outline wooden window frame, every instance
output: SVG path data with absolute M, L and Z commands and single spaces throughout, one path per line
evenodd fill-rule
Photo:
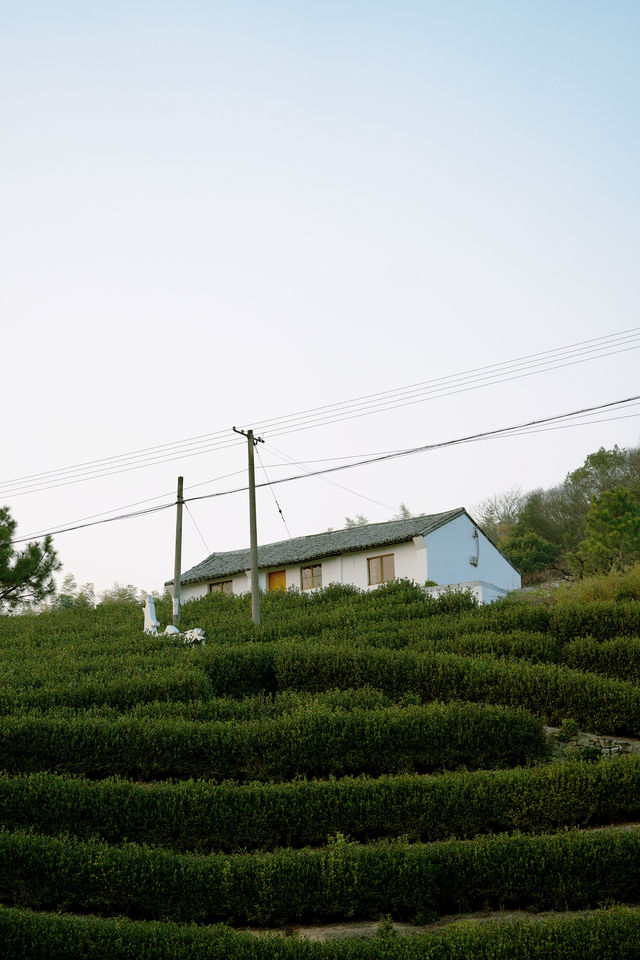
M 209 583 L 209 593 L 216 593 L 233 594 L 233 580 L 225 580 L 223 581 L 218 581 Z M 228 589 L 224 588 L 228 585 Z
M 322 564 L 310 564 L 312 565 L 301 566 L 300 573 L 301 591 L 305 591 L 322 587 Z M 306 587 L 304 581 L 304 571 L 308 571 L 307 570 L 311 572 L 311 582 Z
M 367 558 L 368 581 L 368 585 L 373 586 L 377 586 L 383 583 L 390 582 L 395 579 L 395 557 L 394 553 L 388 553 Z M 384 578 L 384 560 L 390 558 L 393 560 L 393 575 L 390 577 Z M 380 579 L 372 579 L 372 564 L 374 561 L 378 561 L 378 570 Z

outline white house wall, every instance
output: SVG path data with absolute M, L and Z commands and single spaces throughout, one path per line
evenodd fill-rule
M 372 557 L 390 554 L 394 554 L 394 562 L 395 578 L 401 578 L 416 579 L 418 572 L 418 566 L 415 546 L 413 541 L 380 547 L 366 551 L 346 554 L 341 558 L 342 562 L 341 579 L 333 581 L 348 584 L 352 584 L 361 589 L 372 589 L 368 582 L 368 567 L 367 560 Z M 325 582 L 323 568 L 323 583 Z
M 476 527 L 468 516 L 462 515 L 423 537 L 418 536 L 409 541 L 303 563 L 259 571 L 259 584 L 262 591 L 268 590 L 268 572 L 285 569 L 287 589 L 301 589 L 301 566 L 322 565 L 322 586 L 336 583 L 354 585 L 362 590 L 376 589 L 368 584 L 368 559 L 375 556 L 394 554 L 395 577 L 411 579 L 421 585 L 430 579 L 441 585 L 475 582 L 494 585 L 499 592 L 520 588 L 521 577 L 479 529 L 477 538 L 473 536 Z M 199 583 L 182 585 L 182 602 L 208 595 L 210 580 Z M 244 594 L 251 590 L 250 570 L 237 575 L 217 580 L 231 580 L 233 594 Z M 477 558 L 477 565 L 470 563 L 470 557 Z
M 287 589 L 301 589 L 301 566 L 322 564 L 322 585 L 326 586 L 332 583 L 352 584 L 361 589 L 374 589 L 368 585 L 368 558 L 393 553 L 394 557 L 395 578 L 410 578 L 422 583 L 427 578 L 420 569 L 419 561 L 426 555 L 417 550 L 414 541 L 398 544 L 394 544 L 366 551 L 289 566 L 272 568 L 259 571 L 259 582 L 261 590 L 268 590 L 268 572 L 285 569 Z M 199 583 L 182 585 L 181 595 L 182 603 L 207 595 L 210 585 L 214 580 Z M 251 588 L 250 572 L 232 577 L 222 579 L 232 579 L 232 591 L 235 595 L 249 592 Z
M 205 596 L 209 593 L 209 584 L 216 581 L 211 580 L 205 582 L 185 584 L 181 585 L 181 599 L 183 603 L 200 597 Z M 242 594 L 250 591 L 250 576 L 244 572 L 232 577 L 220 578 L 223 580 L 232 580 L 232 593 L 237 594 Z M 264 585 L 262 582 L 261 586 L 264 590 Z
M 373 589 L 368 582 L 368 567 L 367 560 L 372 557 L 393 553 L 394 559 L 395 577 L 415 579 L 417 572 L 416 550 L 412 541 L 399 544 L 394 544 L 357 553 L 351 553 L 340 556 L 305 562 L 301 564 L 283 567 L 275 567 L 260 573 L 260 587 L 267 590 L 268 572 L 285 569 L 287 588 L 301 589 L 301 567 L 320 564 L 322 568 L 322 585 L 326 586 L 333 583 L 350 584 L 364 590 Z
M 463 514 L 424 537 L 427 549 L 427 578 L 438 584 L 451 584 L 474 580 L 494 584 L 506 590 L 521 588 L 521 579 L 520 575 L 476 526 L 468 516 Z M 470 561 L 471 556 L 477 558 L 477 565 L 473 565 Z M 478 538 L 473 536 L 475 530 L 478 530 Z

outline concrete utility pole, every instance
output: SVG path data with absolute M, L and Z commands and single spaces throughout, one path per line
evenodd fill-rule
M 251 581 L 252 613 L 252 618 L 255 623 L 260 624 L 260 601 L 258 577 L 258 557 L 255 491 L 254 446 L 259 442 L 265 442 L 261 437 L 254 437 L 253 430 L 244 431 L 234 428 L 234 432 L 246 436 L 248 441 L 249 496 L 250 520 Z
M 176 529 L 175 553 L 174 574 L 173 620 L 174 626 L 179 627 L 180 619 L 181 579 L 181 558 L 182 536 L 183 482 L 183 477 L 179 477 L 177 489 L 177 506 Z

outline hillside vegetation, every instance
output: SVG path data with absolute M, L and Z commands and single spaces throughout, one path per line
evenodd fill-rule
M 485 531 L 522 573 L 527 583 L 545 580 L 549 575 L 581 577 L 598 572 L 610 572 L 640 560 L 640 447 L 620 449 L 616 446 L 610 450 L 601 449 L 588 455 L 581 466 L 567 474 L 563 482 L 549 489 L 536 489 L 524 493 L 518 488 L 491 496 L 477 506 L 475 515 Z
M 434 600 L 410 583 L 397 581 L 368 594 L 336 586 L 312 595 L 268 594 L 263 598 L 263 626 L 252 624 L 249 598 L 216 594 L 184 606 L 183 627 L 202 626 L 209 637 L 205 646 L 187 647 L 177 637 L 144 635 L 141 609 L 130 602 L 0 618 L 0 939 L 3 958 L 113 957 L 118 958 L 497 957 L 623 957 L 640 953 L 639 829 L 616 826 L 640 820 L 640 754 L 619 752 L 605 756 L 574 738 L 573 753 L 548 734 L 545 725 L 621 738 L 640 738 L 640 606 L 632 570 L 625 581 L 536 593 L 478 609 L 468 595 L 450 594 Z M 394 922 L 426 925 L 443 916 L 498 910 L 559 911 L 559 916 L 458 925 L 397 937 Z M 297 925 L 379 921 L 379 936 L 318 943 L 290 935 Z M 170 611 L 157 604 L 160 622 L 168 622 Z

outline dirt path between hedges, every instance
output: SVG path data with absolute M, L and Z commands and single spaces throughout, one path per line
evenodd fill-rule
M 505 910 L 486 911 L 443 916 L 432 923 L 424 925 L 414 925 L 402 922 L 392 922 L 393 929 L 397 935 L 403 936 L 430 932 L 434 932 L 459 925 L 495 923 L 517 919 L 540 921 L 562 918 L 578 917 L 593 911 L 587 910 L 565 911 L 546 911 L 535 913 L 522 910 Z M 269 933 L 278 934 L 284 937 L 305 938 L 311 941 L 323 942 L 356 938 L 373 938 L 380 934 L 380 921 L 363 921 L 357 922 L 330 924 L 311 926 L 296 926 L 288 927 L 283 930 L 271 930 L 251 928 L 247 931 L 258 936 Z M 629 903 L 625 907 L 639 907 L 637 903 Z M 384 923 L 385 932 L 391 929 Z
M 524 910 L 482 910 L 463 914 L 445 915 L 429 924 L 415 925 L 404 922 L 392 922 L 393 929 L 397 935 L 402 936 L 436 931 L 458 925 L 487 923 L 523 919 L 542 921 L 557 918 L 577 917 L 593 911 L 596 908 L 572 911 L 552 911 L 532 912 Z M 355 937 L 372 938 L 379 935 L 381 920 L 302 926 L 290 926 L 280 929 L 250 928 L 246 931 L 258 936 L 270 933 L 322 942 L 347 939 Z M 640 821 L 632 821 L 603 826 L 581 828 L 587 831 L 600 831 L 608 829 L 629 830 L 640 828 Z M 625 907 L 640 907 L 638 903 L 624 903 Z M 385 922 L 385 929 L 390 929 Z

